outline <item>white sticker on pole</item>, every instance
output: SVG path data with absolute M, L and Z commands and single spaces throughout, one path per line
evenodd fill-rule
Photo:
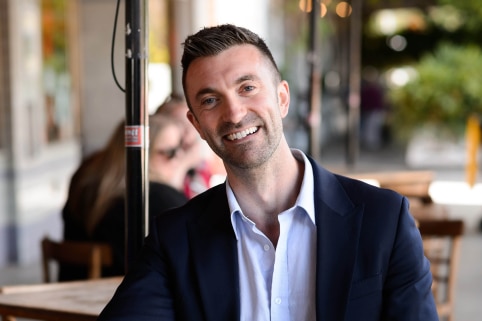
M 138 125 L 134 126 L 125 126 L 125 146 L 128 147 L 143 147 L 144 145 L 144 126 L 142 125 Z

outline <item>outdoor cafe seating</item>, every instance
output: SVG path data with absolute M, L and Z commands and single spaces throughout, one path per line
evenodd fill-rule
M 16 317 L 26 317 L 41 320 L 94 320 L 111 297 L 123 278 L 101 278 L 101 267 L 112 263 L 110 249 L 104 244 L 80 244 L 76 242 L 55 242 L 46 237 L 41 242 L 43 256 L 42 263 L 44 284 L 28 285 L 16 285 L 0 287 L 0 313 L 3 321 L 14 321 Z M 374 182 L 381 187 L 396 190 L 410 199 L 410 209 L 417 223 L 422 237 L 425 255 L 430 260 L 433 277 L 432 289 L 440 318 L 445 317 L 447 321 L 452 321 L 461 238 L 463 234 L 464 224 L 462 220 L 450 220 L 446 208 L 433 202 L 429 193 L 429 187 L 433 179 L 433 173 L 429 171 L 373 173 L 360 173 L 348 175 L 355 178 Z M 72 282 L 48 283 L 53 281 L 51 267 L 52 261 L 82 264 L 89 267 L 89 280 Z
M 16 317 L 25 317 L 42 320 L 95 320 L 102 309 L 113 294 L 115 289 L 121 281 L 121 277 L 107 278 L 101 278 L 102 267 L 112 265 L 112 255 L 110 247 L 106 244 L 90 242 L 55 241 L 46 236 L 41 240 L 43 278 L 44 284 L 24 285 L 12 285 L 0 287 L 0 314 L 3 321 L 15 321 Z M 73 264 L 86 267 L 88 271 L 87 281 L 62 282 L 57 282 L 53 275 L 60 263 Z

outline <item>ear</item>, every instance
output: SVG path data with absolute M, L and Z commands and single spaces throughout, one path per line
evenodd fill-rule
M 280 111 L 282 118 L 285 118 L 288 113 L 289 109 L 290 101 L 290 96 L 289 85 L 286 80 L 282 80 L 278 85 L 278 102 Z
M 192 112 L 191 110 L 188 110 L 186 115 L 188 119 L 197 131 L 202 139 L 205 140 L 204 136 L 203 135 L 203 131 L 202 133 L 200 125 L 196 117 Z

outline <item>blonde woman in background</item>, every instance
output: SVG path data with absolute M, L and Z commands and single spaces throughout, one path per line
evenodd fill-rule
M 201 162 L 201 146 L 197 140 L 186 143 L 187 139 L 183 125 L 177 118 L 168 116 L 163 114 L 155 114 L 149 117 L 149 181 L 166 184 L 182 192 L 184 188 L 184 181 L 188 171 L 192 168 L 198 166 Z
M 123 245 L 123 235 L 118 231 L 123 224 L 123 212 L 118 214 L 118 219 L 113 220 L 113 225 L 106 220 L 105 213 L 111 208 L 124 203 L 125 187 L 125 174 L 126 168 L 125 161 L 124 128 L 125 122 L 121 121 L 116 127 L 105 147 L 84 159 L 74 174 L 71 179 L 67 200 L 62 211 L 62 217 L 64 225 L 63 236 L 64 240 L 79 241 L 105 241 L 111 244 L 118 243 Z M 82 279 L 87 278 L 87 269 L 80 267 L 62 264 L 59 271 L 59 281 Z M 103 275 L 119 275 L 123 273 L 123 258 L 119 257 L 123 254 L 122 250 L 116 251 L 114 246 L 114 265 L 102 271 Z M 113 236 L 119 234 L 119 240 L 112 241 Z M 108 235 L 104 235 L 104 230 L 109 230 Z M 104 227 L 108 223 L 109 227 Z
M 125 174 L 126 168 L 124 134 L 124 122 L 120 122 L 106 146 L 101 150 L 84 160 L 71 179 L 68 197 L 62 213 L 64 224 L 64 240 L 107 242 L 111 246 L 113 253 L 113 266 L 102 270 L 102 277 L 124 275 L 125 249 Z M 183 126 L 176 120 L 164 115 L 150 116 L 149 177 L 149 216 L 153 216 L 162 212 L 167 209 L 179 206 L 185 203 L 187 199 L 183 192 L 183 181 L 189 168 L 196 165 L 195 158 L 191 157 L 191 153 L 199 153 L 192 149 L 187 151 L 182 148 Z M 59 281 L 83 279 L 87 278 L 87 269 L 63 264 L 59 272 Z

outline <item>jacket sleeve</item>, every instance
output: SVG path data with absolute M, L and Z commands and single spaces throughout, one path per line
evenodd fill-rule
M 172 295 L 168 275 L 168 267 L 162 253 L 157 244 L 155 231 L 151 231 L 140 254 L 139 260 L 130 268 L 123 281 L 115 293 L 113 297 L 101 313 L 98 319 L 100 321 L 126 321 L 136 320 L 151 321 L 158 320 L 175 320 Z
M 432 321 L 439 320 L 431 290 L 432 278 L 429 262 L 423 252 L 423 244 L 420 234 L 408 209 L 408 201 L 404 198 L 402 204 L 394 242 L 390 257 L 388 269 L 384 285 L 382 316 L 381 320 L 391 320 Z

